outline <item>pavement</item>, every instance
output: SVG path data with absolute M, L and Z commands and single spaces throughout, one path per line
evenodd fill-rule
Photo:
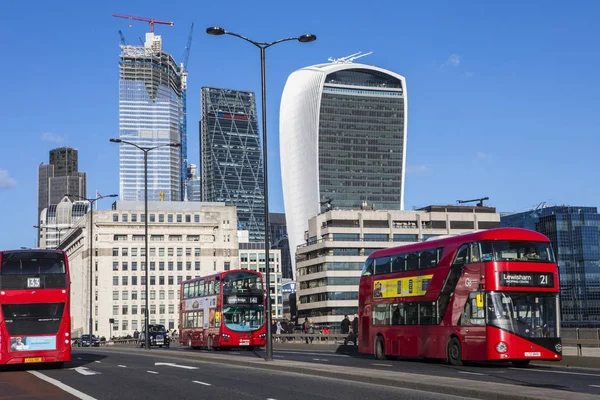
M 73 350 L 73 362 L 61 370 L 41 370 L 37 372 L 75 391 L 75 398 L 92 399 L 130 399 L 167 396 L 184 398 L 235 399 L 329 399 L 361 398 L 389 400 L 390 396 L 405 399 L 445 399 L 462 398 L 535 400 L 542 399 L 560 399 L 579 400 L 600 398 L 600 369 L 591 369 L 538 365 L 519 369 L 510 367 L 506 364 L 487 364 L 459 367 L 452 367 L 440 362 L 424 362 L 420 360 L 380 361 L 367 356 L 342 354 L 330 350 L 302 349 L 285 349 L 285 344 L 277 344 L 272 362 L 264 362 L 264 351 L 196 351 L 183 347 L 146 350 L 127 347 L 111 346 L 105 348 Z M 0 385 L 0 400 L 5 397 Z M 11 398 L 22 397 L 16 393 Z

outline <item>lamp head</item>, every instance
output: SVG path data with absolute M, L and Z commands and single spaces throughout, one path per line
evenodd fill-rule
M 223 28 L 219 27 L 210 27 L 206 29 L 206 33 L 212 35 L 216 35 L 216 36 L 220 35 L 224 35 L 226 32 Z
M 173 143 L 169 144 L 171 147 L 175 147 L 176 148 L 181 146 L 181 144 L 179 143 Z
M 313 34 L 305 34 L 298 37 L 298 41 L 304 43 L 312 42 L 316 40 L 317 38 L 317 36 Z
M 120 143 L 123 141 L 120 139 L 112 138 L 111 137 L 110 142 L 116 143 Z

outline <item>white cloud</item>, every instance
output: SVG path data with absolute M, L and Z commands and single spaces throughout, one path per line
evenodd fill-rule
M 59 144 L 63 143 L 66 139 L 64 135 L 61 135 L 50 132 L 45 132 L 40 136 L 43 141 L 55 143 Z
M 485 159 L 490 157 L 490 155 L 486 153 L 479 151 L 475 153 L 475 158 L 479 160 Z
M 3 169 L 0 169 L 0 189 L 10 188 L 15 186 L 18 182 L 16 180 L 10 177 L 8 171 Z
M 451 67 L 457 67 L 459 66 L 461 62 L 461 58 L 459 55 L 455 54 L 451 54 L 448 58 L 440 67 L 440 68 Z
M 407 174 L 417 175 L 421 175 L 430 173 L 432 170 L 432 166 L 429 164 L 422 164 L 420 165 L 415 165 L 407 166 L 406 171 Z

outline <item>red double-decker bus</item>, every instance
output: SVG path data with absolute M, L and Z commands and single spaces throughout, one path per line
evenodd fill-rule
M 452 365 L 461 365 L 466 361 L 510 360 L 516 366 L 527 366 L 531 360 L 561 360 L 562 347 L 559 332 L 559 281 L 558 270 L 549 239 L 543 235 L 529 230 L 512 228 L 499 228 L 376 251 L 366 261 L 359 285 L 359 352 L 375 355 L 377 359 L 394 358 L 400 356 L 445 359 Z
M 181 345 L 186 345 L 193 348 L 205 347 L 209 349 L 220 348 L 245 347 L 250 350 L 266 344 L 265 305 L 262 274 L 260 272 L 244 270 L 231 270 L 182 282 L 181 291 L 179 328 Z
M 70 282 L 68 262 L 66 254 L 58 250 L 28 250 L 0 251 L 0 364 L 54 363 L 58 366 L 71 360 Z

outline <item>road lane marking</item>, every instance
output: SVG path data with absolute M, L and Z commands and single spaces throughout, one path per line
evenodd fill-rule
M 42 380 L 47 382 L 74 396 L 82 400 L 98 400 L 93 397 L 86 394 L 59 381 L 49 377 L 37 371 L 27 371 L 31 374 Z
M 160 374 L 158 372 L 152 371 L 147 371 L 147 373 L 156 374 Z
M 329 360 L 325 359 L 313 358 L 314 361 L 322 361 L 326 362 Z
M 600 388 L 600 385 L 588 385 L 591 387 Z
M 348 355 L 332 354 L 328 352 L 319 352 L 321 353 L 313 352 L 308 352 L 288 351 L 277 351 L 277 353 L 292 354 L 319 356 L 323 356 L 324 355 L 328 357 L 341 357 L 346 358 L 351 357 Z
M 124 368 L 128 368 L 124 365 L 118 365 L 118 367 Z
M 82 358 L 81 357 L 77 357 L 77 360 L 82 360 Z
M 101 373 L 91 370 L 90 370 L 86 367 L 74 367 L 76 368 L 71 368 L 71 370 L 74 370 L 80 374 L 87 376 L 96 375 Z
M 474 372 L 462 371 L 457 372 L 463 374 L 476 375 L 481 376 L 485 376 L 486 374 Z
M 394 366 L 389 364 L 384 364 L 374 363 L 371 365 L 377 366 L 392 367 Z
M 589 376 L 600 377 L 600 374 L 595 374 L 576 372 L 559 371 L 545 370 L 529 368 L 515 368 L 509 367 L 509 369 L 514 369 L 523 371 L 523 370 L 527 371 L 531 371 L 548 373 L 565 374 L 572 375 Z
M 100 364 L 102 362 L 98 361 L 96 361 L 94 362 Z
M 211 384 L 205 382 L 197 381 L 194 380 L 193 383 L 195 383 L 207 386 L 211 386 Z
M 238 355 L 242 354 L 241 353 L 237 352 L 231 352 L 231 354 Z
M 285 358 L 285 356 L 279 355 L 273 355 L 274 358 Z
M 200 369 L 197 367 L 183 365 L 179 365 L 174 363 L 167 363 L 159 362 L 155 362 L 154 366 L 167 366 L 185 369 L 193 370 Z

